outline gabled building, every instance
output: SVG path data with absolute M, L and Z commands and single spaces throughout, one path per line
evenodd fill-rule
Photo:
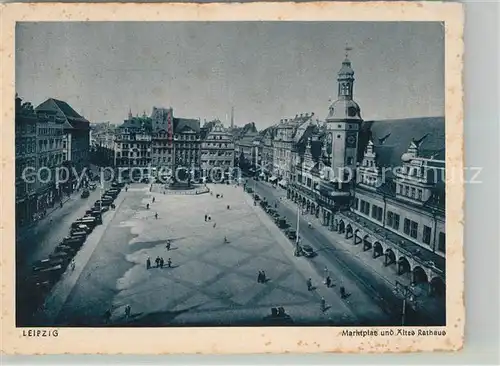
M 115 167 L 119 169 L 122 178 L 142 176 L 147 179 L 151 173 L 150 169 L 151 165 L 152 120 L 144 112 L 142 117 L 132 115 L 130 110 L 127 119 L 116 130 L 114 156 L 115 163 Z
M 202 140 L 201 147 L 201 168 L 204 175 L 214 181 L 219 182 L 224 178 L 231 174 L 234 166 L 234 146 L 233 137 L 229 131 L 225 128 L 219 120 L 214 123 L 208 122 L 206 125 L 209 130 L 208 131 Z
M 261 175 L 264 179 L 268 179 L 272 176 L 274 165 L 274 139 L 276 131 L 275 125 L 264 129 L 261 133 L 262 139 L 262 143 L 261 150 L 262 150 L 261 157 L 262 155 L 261 161 L 262 169 Z
M 152 122 L 152 145 L 151 150 L 152 156 L 151 165 L 159 171 L 162 168 L 171 169 L 173 165 L 174 148 L 173 143 L 173 131 L 174 125 L 173 108 L 161 108 L 153 107 L 151 118 Z
M 66 159 L 70 162 L 71 166 L 75 168 L 79 175 L 83 169 L 89 167 L 90 135 L 90 124 L 88 120 L 79 114 L 66 102 L 52 98 L 51 97 L 36 108 L 37 114 L 41 115 L 54 116 L 58 119 L 64 120 L 65 124 L 64 131 L 67 136 L 67 144 Z
M 300 126 L 294 136 L 294 180 L 288 188 L 287 195 L 305 210 L 319 218 L 324 225 L 361 247 L 362 251 L 371 251 L 373 260 L 379 261 L 381 267 L 397 276 L 402 284 L 408 287 L 424 306 L 435 306 L 439 309 L 445 309 L 439 303 L 445 296 L 445 254 L 446 250 L 445 217 L 445 123 L 442 117 L 363 122 L 360 107 L 353 99 L 354 74 L 350 62 L 346 57 L 338 74 L 338 99 L 330 106 L 328 115 L 324 124 L 305 123 Z M 438 311 L 439 316 L 443 319 L 443 313 Z
M 173 171 L 179 170 L 183 170 L 195 173 L 200 170 L 201 160 L 201 135 L 200 120 L 198 119 L 174 118 L 174 124 L 173 128 L 174 138 L 174 154 Z
M 285 188 L 291 180 L 292 158 L 292 151 L 294 143 L 294 136 L 299 126 L 313 118 L 314 113 L 308 114 L 297 114 L 293 119 L 281 119 L 279 124 L 275 125 L 275 133 L 273 143 L 273 159 L 274 163 L 273 176 L 269 179 L 272 181 L 277 181 L 281 186 Z
M 399 276 L 428 294 L 444 297 L 446 240 L 445 227 L 445 128 L 444 117 L 367 122 L 362 128 L 362 133 L 366 142 L 360 164 L 353 203 L 349 211 L 339 213 L 334 224 L 341 233 L 352 239 L 355 245 L 362 245 L 364 250 L 372 250 L 374 259 L 380 257 L 384 266 L 392 269 Z

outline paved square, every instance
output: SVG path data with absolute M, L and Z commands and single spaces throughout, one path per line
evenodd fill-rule
M 262 323 L 262 319 L 271 313 L 269 308 L 283 306 L 296 324 L 338 323 L 351 324 L 359 320 L 354 313 L 363 313 L 362 304 L 355 307 L 338 296 L 338 287 L 327 288 L 321 284 L 321 278 L 306 259 L 293 257 L 293 246 L 261 210 L 240 187 L 224 185 L 211 185 L 213 194 L 189 195 L 164 194 L 157 186 L 151 193 L 147 186 L 138 185 L 124 194 L 123 204 L 113 216 L 92 256 L 82 271 L 58 318 L 60 324 L 71 324 L 77 318 L 81 323 L 81 309 L 86 307 L 85 318 L 86 323 L 102 324 L 104 311 L 111 309 L 111 323 L 118 325 L 230 325 Z M 319 289 L 307 291 L 306 280 L 311 276 Z M 256 282 L 259 270 L 265 271 L 268 281 L 264 284 Z M 320 301 L 324 296 L 330 307 L 325 313 L 320 310 Z M 156 268 L 156 257 L 164 258 L 164 268 Z M 89 301 L 96 292 L 103 293 L 100 301 Z M 131 317 L 125 317 L 125 308 L 128 304 L 131 308 Z M 153 268 L 145 268 L 148 257 Z M 166 266 L 169 258 L 173 261 L 171 267 Z M 171 240 L 171 249 L 167 248 L 167 240 Z M 216 198 L 217 193 L 223 194 L 223 198 Z

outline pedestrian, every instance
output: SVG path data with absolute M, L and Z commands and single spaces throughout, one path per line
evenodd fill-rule
M 227 205 L 227 209 L 230 210 L 230 205 Z
M 321 310 L 323 313 L 326 309 L 326 302 L 323 296 L 321 299 L 321 305 L 320 303 Z
M 257 281 L 258 283 L 262 283 L 262 273 L 260 270 L 258 273 Z
M 151 267 L 151 261 L 149 256 L 146 261 L 146 267 L 148 271 Z
M 75 269 L 75 261 L 76 260 L 72 259 L 71 264 L 71 270 L 74 271 Z
M 341 298 L 345 298 L 346 296 L 345 287 L 343 286 L 341 286 L 340 289 Z
M 213 228 L 215 228 L 216 227 L 216 223 L 214 221 Z
M 147 209 L 149 209 L 149 202 L 146 206 Z
M 168 258 L 167 264 L 168 268 L 171 268 L 172 264 L 172 262 L 171 258 Z
M 166 244 L 167 251 L 170 251 L 171 247 L 171 241 L 169 240 L 167 240 L 167 246 Z
M 128 305 L 125 308 L 125 314 L 126 318 L 129 318 L 131 313 L 131 307 L 132 306 Z
M 224 243 L 228 243 L 227 237 L 225 235 L 224 239 Z
M 164 264 L 164 260 L 162 256 L 160 259 L 160 268 L 163 268 Z
M 160 263 L 160 259 L 158 255 L 156 259 L 155 258 L 156 268 L 158 268 Z
M 125 187 L 125 192 L 129 191 L 128 190 L 128 186 Z
M 223 195 L 221 194 L 220 198 L 223 198 Z
M 156 211 L 155 215 L 155 219 L 158 219 L 158 214 Z
M 206 213 L 204 217 L 206 223 L 208 216 Z
M 327 288 L 330 288 L 331 286 L 331 277 L 329 276 L 327 276 L 326 281 L 325 280 Z
M 312 281 L 310 277 L 307 281 L 307 285 L 308 291 L 311 291 L 312 289 Z
M 208 219 L 208 221 L 211 221 L 211 216 L 209 214 Z

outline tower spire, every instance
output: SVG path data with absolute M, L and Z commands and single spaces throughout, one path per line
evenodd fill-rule
M 350 47 L 349 46 L 347 41 L 346 44 L 346 45 L 344 49 L 345 51 L 345 58 L 348 59 L 349 54 L 349 50 L 350 51 L 354 48 Z

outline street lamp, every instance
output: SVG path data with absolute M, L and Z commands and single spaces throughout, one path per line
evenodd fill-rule
M 415 300 L 416 296 L 411 289 L 411 288 L 403 284 L 398 281 L 397 280 L 393 291 L 394 293 L 395 294 L 403 297 L 402 311 L 401 316 L 401 325 L 403 326 L 405 325 L 406 315 L 406 304 L 408 300 L 411 303 L 413 308 L 413 303 Z

